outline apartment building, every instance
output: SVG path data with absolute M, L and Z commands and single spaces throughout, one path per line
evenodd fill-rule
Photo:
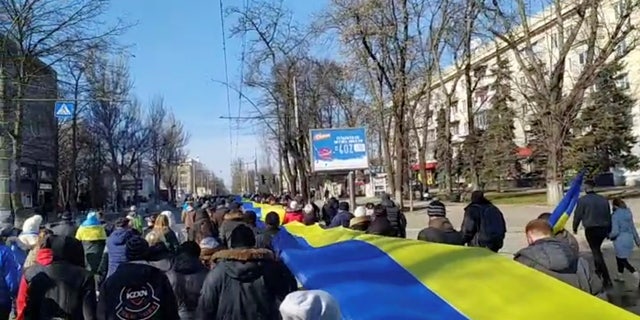
M 21 102 L 24 108 L 23 121 L 23 135 L 22 152 L 19 165 L 19 180 L 16 184 L 21 194 L 22 201 L 24 208 L 35 208 L 44 213 L 51 213 L 55 209 L 57 169 L 57 122 L 54 116 L 55 100 L 58 96 L 58 89 L 57 74 L 52 68 L 38 60 L 34 63 L 40 69 L 35 74 L 26 88 Z M 0 80 L 5 105 L 18 103 L 14 99 L 17 90 L 16 79 L 17 70 L 12 58 L 16 55 L 17 50 L 15 44 L 9 41 L 1 41 L 5 62 L 2 67 L 4 76 Z
M 491 70 L 495 67 L 497 54 L 510 61 L 514 101 L 511 106 L 517 115 L 514 120 L 515 132 L 515 142 L 519 148 L 518 153 L 524 157 L 531 155 L 531 150 L 527 147 L 531 129 L 529 122 L 532 112 L 531 106 L 522 93 L 529 85 L 524 73 L 516 59 L 515 52 L 497 39 L 491 43 L 479 44 L 474 50 L 472 60 L 474 82 L 477 82 L 473 91 L 474 123 L 477 128 L 485 129 L 488 125 L 487 116 L 490 106 L 489 102 L 493 92 L 490 85 L 495 81 Z M 454 145 L 461 143 L 468 134 L 468 120 L 466 106 L 466 91 L 460 69 L 453 66 L 444 71 L 443 82 L 436 83 L 432 86 L 433 98 L 433 106 L 438 109 L 445 105 L 445 92 L 453 96 L 450 112 L 450 128 Z M 559 51 L 558 36 L 559 29 L 555 24 L 555 8 L 547 8 L 529 20 L 529 39 L 521 38 L 523 48 L 531 48 L 538 61 L 545 69 L 556 65 Z M 570 89 L 586 65 L 586 45 L 582 39 L 586 39 L 588 31 L 584 23 L 578 34 L 578 39 L 574 41 L 566 63 L 564 89 Z M 627 69 L 619 83 L 620 87 L 628 88 L 630 93 L 640 100 L 640 47 L 631 51 L 624 59 Z M 597 41 L 605 42 L 608 38 L 606 26 L 615 26 L 623 9 L 623 0 L 609 0 L 601 7 L 599 31 Z M 428 128 L 426 163 L 426 168 L 435 168 L 436 117 L 432 116 L 427 124 Z M 576 9 L 568 5 L 564 10 L 565 32 L 576 27 Z M 640 136 L 640 104 L 633 109 L 635 135 Z M 640 172 L 625 172 L 628 181 L 640 178 Z M 638 25 L 640 14 L 634 13 L 628 23 Z M 624 40 L 616 49 L 616 54 L 627 49 L 627 44 Z M 417 143 L 414 142 L 411 146 L 413 156 L 417 157 Z M 640 156 L 640 144 L 633 149 Z M 421 137 L 412 137 L 412 141 L 421 141 Z M 458 151 L 454 148 L 454 153 Z

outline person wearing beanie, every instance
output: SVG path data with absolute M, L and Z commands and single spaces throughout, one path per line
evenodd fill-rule
M 265 228 L 263 232 L 256 237 L 256 247 L 266 249 L 273 250 L 272 242 L 274 237 L 279 233 L 280 229 L 280 217 L 277 212 L 270 211 L 265 217 Z
M 464 245 L 462 234 L 454 228 L 450 222 L 446 217 L 446 208 L 444 204 L 438 200 L 431 201 L 427 208 L 427 214 L 429 218 L 428 223 L 428 227 L 420 231 L 417 238 L 419 240 L 430 242 L 454 245 Z
M 63 236 L 49 235 L 43 241 L 40 248 L 50 248 L 52 253 L 51 264 L 45 265 L 36 264 L 24 270 L 24 277 L 27 284 L 27 298 L 23 310 L 17 310 L 26 319 L 96 319 L 96 295 L 94 278 L 89 271 L 85 270 L 82 245 L 76 238 Z
M 363 231 L 367 230 L 371 222 L 369 216 L 366 215 L 366 208 L 362 206 L 358 206 L 354 212 L 354 216 L 355 217 L 350 220 L 349 228 L 353 230 Z
M 282 224 L 284 225 L 291 222 L 295 221 L 303 223 L 304 217 L 303 208 L 302 204 L 294 200 L 289 203 L 289 204 L 285 210 L 286 211 Z
M 98 274 L 98 270 L 104 250 L 105 249 L 107 236 L 104 227 L 99 220 L 97 212 L 90 212 L 77 230 L 75 238 L 82 242 L 84 249 L 85 258 L 87 269 L 94 274 Z
M 31 265 L 35 256 L 34 254 L 31 255 L 31 259 L 27 260 L 29 254 L 36 246 L 38 242 L 41 224 L 43 220 L 42 216 L 38 215 L 34 215 L 24 220 L 22 231 L 16 236 L 10 235 L 10 230 L 6 229 L 6 243 L 13 254 L 15 260 L 20 266 Z
M 304 291 L 296 291 L 288 294 L 281 304 L 279 308 L 282 320 L 341 320 L 342 316 L 338 302 L 326 291 L 318 290 L 306 290 Z
M 228 247 L 228 240 L 232 231 L 236 228 L 235 227 L 241 224 L 246 225 L 244 219 L 244 215 L 242 211 L 238 208 L 233 208 L 230 212 L 225 214 L 222 222 L 219 229 L 219 236 L 220 240 L 223 245 Z
M 308 225 L 306 226 L 313 225 L 319 222 L 319 209 L 318 209 L 311 203 L 309 203 L 304 206 L 303 211 L 303 224 Z
M 368 229 L 367 229 L 366 233 L 375 235 L 392 237 L 396 235 L 396 230 L 392 227 L 390 222 L 387 217 L 386 208 L 380 204 L 374 205 L 374 211 L 372 219 Z
M 331 224 L 327 227 L 331 228 L 343 226 L 345 228 L 349 228 L 350 220 L 355 217 L 349 212 L 350 208 L 349 207 L 349 203 L 345 202 L 340 202 L 338 206 L 338 211 L 334 218 L 332 219 Z
M 209 269 L 203 265 L 200 260 L 201 250 L 199 244 L 193 241 L 188 241 L 181 244 L 178 249 L 178 253 L 173 262 L 171 270 L 166 274 L 171 284 L 178 303 L 178 312 L 181 320 L 189 320 L 196 319 L 195 314 L 202 286 L 209 271 Z
M 65 211 L 61 216 L 61 220 L 50 228 L 56 236 L 57 235 L 64 236 L 75 237 L 78 228 L 73 220 L 73 216 L 71 212 Z
M 148 319 L 171 320 L 179 319 L 177 301 L 170 282 L 164 272 L 153 266 L 147 260 L 149 245 L 140 235 L 133 235 L 127 239 L 125 246 L 125 253 L 128 261 L 121 264 L 114 273 L 105 280 L 98 299 L 97 314 L 97 319 Z
M 99 269 L 99 273 L 104 277 L 108 277 L 115 272 L 119 265 L 127 261 L 125 251 L 127 239 L 137 234 L 129 226 L 129 219 L 125 218 L 117 218 L 115 225 L 115 229 L 108 237 L 106 241 L 106 245 L 101 263 Z
M 213 259 L 216 266 L 207 276 L 203 285 L 197 311 L 197 319 L 227 319 L 231 320 L 252 319 L 279 319 L 278 303 L 289 293 L 294 290 L 291 279 L 285 279 L 283 270 L 277 262 L 272 251 L 264 248 L 255 248 L 256 242 L 254 233 L 248 225 L 240 224 L 233 229 L 229 238 L 229 249 L 220 251 L 213 255 Z

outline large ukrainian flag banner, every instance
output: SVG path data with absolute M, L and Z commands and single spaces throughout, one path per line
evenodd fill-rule
M 345 319 L 396 319 L 401 320 L 426 319 L 521 320 L 560 319 L 593 320 L 612 319 L 620 320 L 637 319 L 635 315 L 574 288 L 560 281 L 485 249 L 462 247 L 428 243 L 420 241 L 376 236 L 341 228 L 327 229 L 295 223 L 287 225 L 275 240 L 274 245 L 287 265 L 306 289 L 319 289 L 327 291 L 339 301 Z M 282 207 L 245 204 L 244 208 L 254 210 L 260 216 L 272 211 L 284 214 Z
M 549 221 L 553 228 L 554 232 L 558 232 L 565 228 L 565 226 L 578 201 L 580 194 L 585 172 L 581 171 L 574 179 L 571 184 L 567 192 L 552 213 Z

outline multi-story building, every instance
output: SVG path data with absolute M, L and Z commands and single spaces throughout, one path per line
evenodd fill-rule
M 212 187 L 211 175 L 204 164 L 198 160 L 200 158 L 188 158 L 178 166 L 178 171 L 177 192 L 179 197 L 186 195 L 186 194 L 197 195 L 212 194 Z
M 2 41 L 4 61 L 1 67 L 3 75 L 0 79 L 5 107 L 9 110 L 14 110 L 16 104 L 21 103 L 23 107 L 22 150 L 19 165 L 19 181 L 16 185 L 22 197 L 22 203 L 25 208 L 37 208 L 44 213 L 51 213 L 55 209 L 57 165 L 57 122 L 54 116 L 55 101 L 58 96 L 58 85 L 56 72 L 49 66 L 38 60 L 32 62 L 39 70 L 33 74 L 29 83 L 25 88 L 21 101 L 16 101 L 17 85 L 17 77 L 16 66 L 12 58 L 18 53 L 14 44 L 8 41 Z M 12 168 L 16 168 L 16 164 L 12 164 Z
M 515 131 L 515 142 L 519 148 L 518 153 L 523 156 L 531 156 L 531 151 L 528 147 L 531 129 L 530 120 L 532 113 L 531 105 L 522 93 L 530 84 L 516 58 L 516 53 L 503 42 L 497 39 L 489 43 L 480 44 L 474 49 L 471 61 L 474 85 L 473 96 L 473 115 L 476 128 L 485 129 L 487 125 L 487 114 L 490 107 L 490 99 L 493 93 L 491 87 L 494 77 L 491 71 L 496 65 L 498 55 L 510 62 L 512 87 L 512 94 L 516 101 L 512 102 L 511 106 L 516 114 L 514 121 Z M 466 104 L 466 89 L 461 79 L 462 69 L 452 65 L 444 71 L 443 82 L 434 83 L 432 87 L 433 99 L 432 110 L 434 116 L 429 118 L 427 144 L 426 167 L 435 168 L 436 112 L 446 104 L 446 92 L 452 97 L 450 107 L 450 127 L 455 154 L 455 145 L 461 143 L 468 134 L 468 120 Z M 555 8 L 548 8 L 528 20 L 529 32 L 516 31 L 520 36 L 520 57 L 530 57 L 522 51 L 530 49 L 537 60 L 531 63 L 541 64 L 543 71 L 556 66 L 560 48 Z M 564 89 L 571 88 L 587 64 L 586 41 L 589 30 L 588 23 L 584 22 L 569 52 L 565 66 Z M 620 86 L 628 89 L 636 99 L 640 99 L 640 60 L 640 48 L 631 51 L 624 59 L 626 63 L 626 71 L 618 82 Z M 624 7 L 624 0 L 610 0 L 604 2 L 600 7 L 598 42 L 606 42 L 608 38 L 607 27 L 615 26 Z M 566 33 L 576 27 L 576 8 L 568 4 L 564 9 L 564 25 L 562 29 Z M 640 136 L 640 105 L 636 105 L 633 111 L 635 136 Z M 626 50 L 629 39 L 618 44 L 615 55 Z M 640 178 L 640 173 L 626 172 L 628 183 Z M 633 13 L 629 23 L 636 26 L 640 19 L 638 13 Z M 413 142 L 411 146 L 413 156 L 417 157 L 417 144 Z M 640 155 L 640 144 L 633 149 L 635 154 Z M 422 137 L 411 137 L 414 142 Z M 629 37 L 637 37 L 634 33 Z

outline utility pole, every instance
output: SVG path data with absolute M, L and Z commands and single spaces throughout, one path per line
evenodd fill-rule
M 297 85 L 296 78 L 297 77 L 293 76 L 293 100 L 294 106 L 295 132 L 295 137 L 296 145 L 300 147 L 300 142 L 299 140 L 301 135 L 300 132 L 299 111 L 297 95 Z M 296 173 L 298 176 L 296 189 L 304 195 L 307 193 L 302 190 L 302 170 Z M 297 170 L 300 170 L 299 166 Z
M 254 149 L 254 156 L 255 154 L 254 163 L 254 190 L 256 194 L 259 192 L 259 185 L 258 170 L 258 161 L 257 150 Z

